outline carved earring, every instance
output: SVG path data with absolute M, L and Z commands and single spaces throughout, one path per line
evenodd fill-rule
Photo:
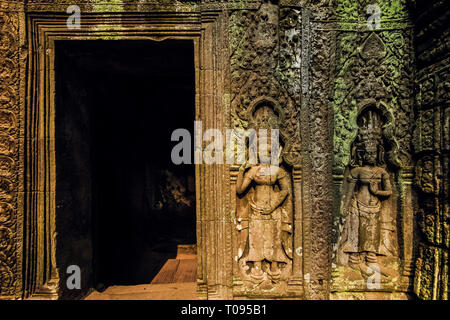
M 385 153 L 384 148 L 381 144 L 379 144 L 378 151 L 378 160 L 380 165 L 385 165 L 384 154 Z

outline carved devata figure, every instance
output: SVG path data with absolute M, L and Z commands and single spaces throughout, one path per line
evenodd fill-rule
M 374 109 L 370 108 L 364 111 L 358 118 L 359 132 L 352 146 L 350 167 L 346 176 L 347 180 L 340 211 L 340 217 L 342 229 L 340 236 L 338 252 L 338 264 L 347 266 L 361 274 L 365 278 L 377 274 L 388 277 L 393 275 L 393 270 L 379 261 L 379 257 L 392 256 L 395 252 L 394 242 L 391 238 L 394 230 L 395 208 L 389 205 L 389 200 L 393 193 L 391 182 L 391 177 L 386 168 L 384 142 L 382 129 L 383 125 L 382 116 Z
M 281 163 L 276 164 L 271 163 L 271 158 L 276 157 L 281 162 L 281 144 L 278 150 L 272 150 L 279 140 L 271 138 L 270 130 L 268 130 L 268 136 L 258 136 L 258 144 L 259 148 L 257 164 L 252 165 L 247 162 L 240 167 L 236 184 L 236 190 L 241 200 L 238 205 L 237 219 L 238 241 L 238 257 L 244 278 L 262 289 L 270 289 L 290 274 L 292 255 L 292 248 L 293 216 L 291 179 L 290 175 Z M 267 106 L 259 109 L 258 113 L 275 116 Z

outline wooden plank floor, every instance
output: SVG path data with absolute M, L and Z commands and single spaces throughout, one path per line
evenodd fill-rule
M 173 283 L 195 282 L 196 280 L 197 263 L 196 259 L 184 259 L 180 260 L 178 268 L 174 276 Z
M 197 298 L 196 290 L 197 286 L 196 282 L 186 282 L 184 283 L 158 284 L 149 284 L 129 286 L 113 286 L 108 288 L 102 293 L 95 291 L 88 295 L 84 300 L 196 300 Z
M 131 286 L 113 286 L 109 287 L 102 293 L 94 291 L 84 299 L 89 300 L 192 300 L 196 299 L 196 279 L 197 263 L 196 254 L 189 249 L 180 248 L 175 259 L 168 259 L 159 272 L 155 277 L 150 284 L 137 285 Z
M 192 282 L 196 282 L 196 272 L 197 264 L 196 259 L 169 259 L 164 265 L 160 271 L 151 282 L 153 284 L 175 283 Z

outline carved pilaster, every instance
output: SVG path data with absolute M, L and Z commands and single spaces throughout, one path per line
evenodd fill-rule
M 413 189 L 413 179 L 414 175 L 413 168 L 407 167 L 401 170 L 399 174 L 403 187 L 401 190 L 400 198 L 401 204 L 400 210 L 401 214 L 401 245 L 402 251 L 401 255 L 403 259 L 403 267 L 402 265 L 403 276 L 412 278 L 414 273 L 415 253 L 415 249 L 417 245 L 417 240 L 413 238 L 417 237 L 416 231 L 414 209 L 418 206 L 415 202 L 415 195 Z M 407 283 L 411 283 L 411 280 L 406 280 Z
M 19 155 L 20 127 L 20 111 L 19 107 L 20 97 L 19 91 L 20 83 L 19 54 L 19 35 L 20 21 L 18 12 L 5 12 L 0 6 L 0 298 L 20 298 L 21 280 L 21 258 L 20 254 L 21 244 L 21 219 L 18 200 L 20 196 L 19 177 L 20 159 Z
M 303 213 L 302 190 L 302 170 L 300 166 L 295 166 L 292 171 L 293 188 L 293 192 L 295 196 L 294 207 L 294 220 L 293 227 L 294 231 L 293 246 L 293 260 L 292 275 L 288 283 L 288 290 L 295 291 L 303 291 L 303 221 Z

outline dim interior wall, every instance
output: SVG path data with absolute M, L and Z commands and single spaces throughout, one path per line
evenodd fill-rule
M 420 235 L 414 283 L 414 292 L 420 299 L 431 300 L 448 300 L 449 276 L 448 268 L 450 239 L 449 232 L 449 150 L 450 146 L 449 135 L 449 78 L 450 52 L 448 48 L 449 39 L 449 27 L 445 23 L 449 18 L 450 12 L 446 1 L 417 1 L 415 12 L 415 41 L 417 62 L 416 85 L 416 109 L 417 113 L 414 146 L 417 160 L 415 182 L 419 195 L 420 203 L 417 213 L 417 217 Z
M 82 278 L 81 288 L 88 290 L 98 284 L 133 284 L 150 283 L 168 257 L 175 258 L 178 244 L 195 244 L 195 202 L 193 165 L 177 166 L 170 163 L 171 133 L 178 128 L 190 129 L 194 120 L 194 65 L 192 41 L 167 41 L 162 42 L 122 41 L 64 41 L 56 43 L 56 163 L 56 200 L 57 262 L 60 267 L 60 279 L 67 279 L 66 268 L 71 265 L 80 266 Z M 62 298 L 68 298 L 75 292 L 62 286 Z M 180 116 L 174 119 L 170 116 L 176 112 Z
M 61 267 L 59 270 L 61 279 L 67 278 L 66 273 L 69 266 L 74 265 L 80 268 L 81 281 L 80 282 L 82 294 L 86 294 L 93 282 L 92 266 L 93 260 L 93 244 L 91 240 L 93 223 L 92 218 L 93 178 L 92 166 L 93 150 L 91 146 L 92 124 L 90 105 L 89 86 L 85 86 L 85 80 L 76 73 L 82 70 L 73 71 L 74 66 L 68 61 L 68 57 L 62 53 L 62 46 L 57 46 L 55 59 L 56 81 L 56 154 L 56 209 L 57 255 L 56 260 Z M 62 295 L 69 299 L 75 291 L 69 290 L 66 286 L 62 286 Z

